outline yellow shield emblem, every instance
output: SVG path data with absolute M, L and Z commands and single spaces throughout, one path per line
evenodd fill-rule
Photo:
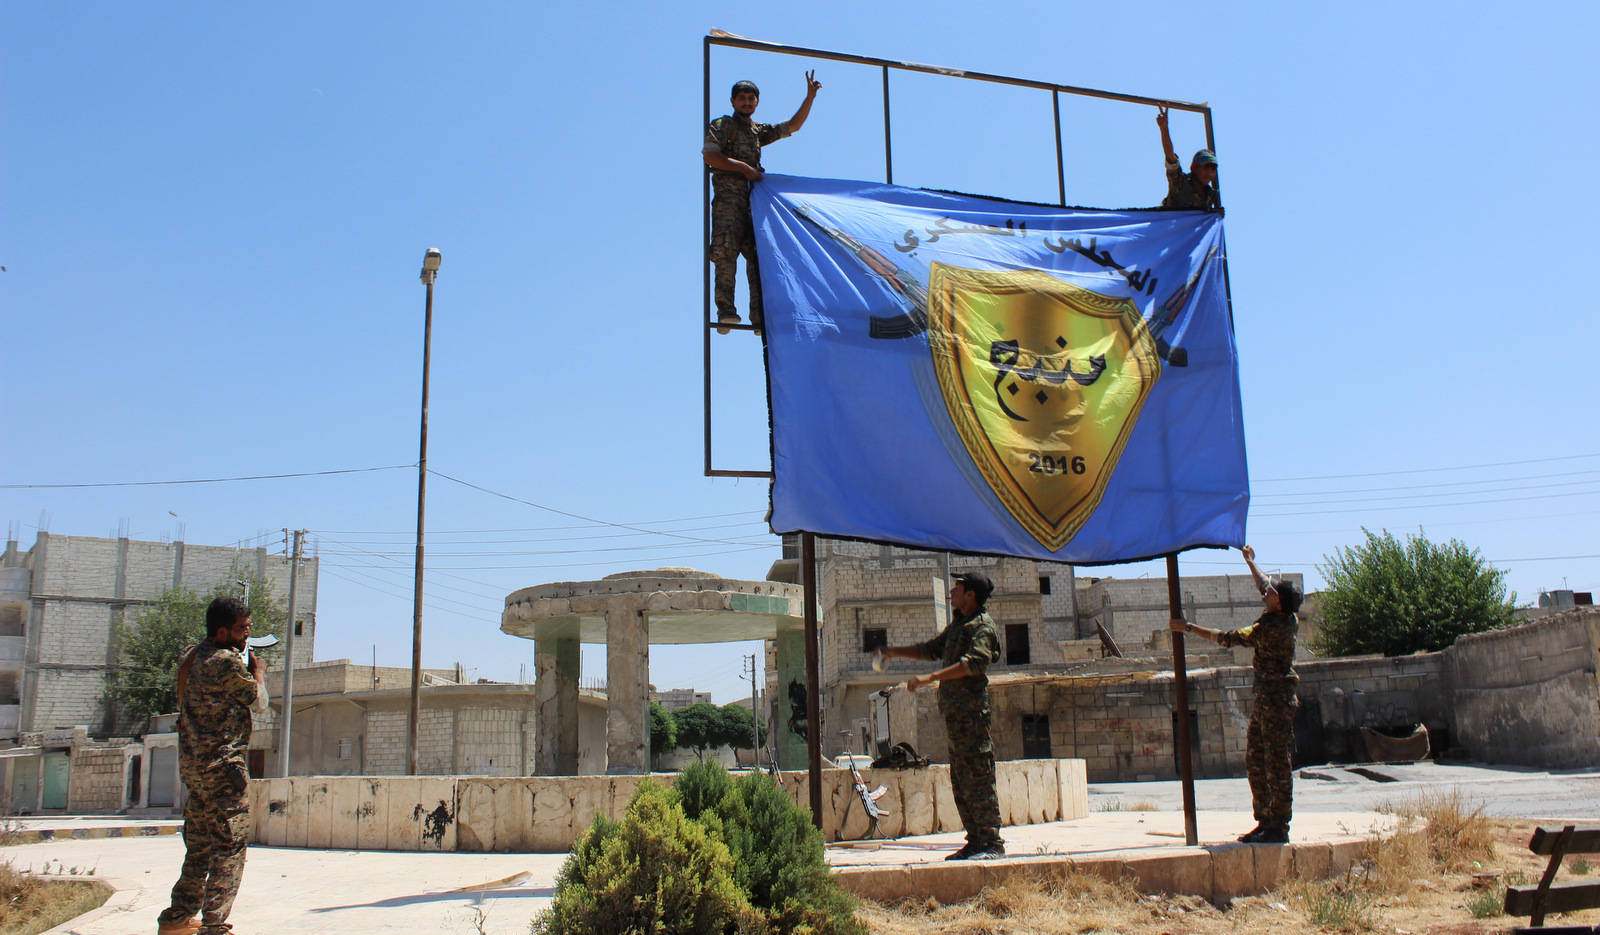
M 1104 296 L 1037 271 L 992 272 L 967 269 L 932 263 L 929 290 L 929 341 L 942 394 L 960 438 L 988 484 L 1024 528 L 1052 552 L 1069 543 L 1098 504 L 1144 403 L 1161 372 L 1158 353 L 1141 315 L 1130 299 Z

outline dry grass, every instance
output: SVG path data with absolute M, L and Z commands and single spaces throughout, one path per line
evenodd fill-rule
M 73 879 L 69 876 L 36 875 L 18 871 L 9 862 L 0 864 L 0 935 L 36 935 L 103 905 L 112 891 L 101 883 Z
M 1221 910 L 1194 896 L 1154 897 L 1139 894 L 1130 880 L 1108 881 L 1081 873 L 990 888 L 974 899 L 945 907 L 932 900 L 908 899 L 891 906 L 865 903 L 860 916 L 875 935 L 1080 935 L 1115 932 L 1136 935 L 1322 935 L 1329 932 L 1434 935 L 1502 935 L 1515 921 L 1500 914 L 1506 883 L 1538 879 L 1545 862 L 1526 851 L 1534 823 L 1485 819 L 1482 806 L 1453 789 L 1386 806 L 1410 831 L 1368 842 L 1363 860 L 1335 880 L 1296 880 L 1267 895 L 1237 899 Z M 1600 924 L 1600 909 L 1552 919 L 1549 924 Z M 1566 867 L 1559 878 L 1569 878 L 1589 869 Z
M 1098 812 L 1148 812 L 1160 810 L 1154 802 L 1144 799 L 1123 799 L 1114 797 L 1101 800 L 1095 803 L 1094 810 Z

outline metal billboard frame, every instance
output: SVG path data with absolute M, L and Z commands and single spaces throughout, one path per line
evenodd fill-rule
M 1060 111 L 1060 94 L 1065 94 L 1198 113 L 1205 119 L 1206 148 L 1215 151 L 1212 111 L 1208 104 L 1142 96 L 939 66 L 786 45 L 714 31 L 703 38 L 703 125 L 709 125 L 712 119 L 711 56 L 713 46 L 717 46 L 878 67 L 882 75 L 885 181 L 893 185 L 893 161 L 890 80 L 890 70 L 920 73 L 1049 91 L 1051 95 L 1058 181 L 1058 204 L 1066 207 L 1064 164 Z M 712 411 L 712 332 L 719 327 L 712 317 L 712 278 L 709 259 L 710 227 L 710 173 L 702 170 L 703 182 L 703 307 L 702 311 L 703 359 L 704 476 L 773 479 L 772 470 L 719 469 L 713 466 Z M 724 325 L 732 330 L 753 331 L 753 324 Z

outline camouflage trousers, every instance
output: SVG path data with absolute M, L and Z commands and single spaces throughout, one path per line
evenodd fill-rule
M 198 935 L 221 935 L 232 930 L 226 921 L 238 891 L 250 833 L 247 798 L 244 793 L 236 793 L 223 781 L 219 786 L 189 787 L 189 797 L 185 806 L 183 831 L 186 853 L 179 880 L 172 890 L 170 907 L 162 912 L 158 920 L 163 923 L 183 921 L 199 913 L 203 922 Z
M 993 748 L 990 738 L 991 714 L 986 697 L 975 704 L 948 703 L 941 697 L 941 708 L 944 714 L 950 752 L 950 772 L 953 797 L 970 846 L 1001 845 L 1000 827 L 1001 823 Z
M 763 320 L 759 273 L 749 195 L 749 183 L 742 178 L 712 176 L 714 196 L 711 208 L 712 229 L 709 255 L 714 267 L 714 300 L 719 317 L 737 314 L 735 302 L 736 265 L 739 257 L 744 257 L 750 296 L 750 322 L 759 326 Z
M 1292 781 L 1293 717 L 1299 701 L 1292 693 L 1258 693 L 1249 722 L 1247 737 L 1246 769 L 1252 796 L 1254 816 L 1262 827 L 1287 830 L 1292 816 Z

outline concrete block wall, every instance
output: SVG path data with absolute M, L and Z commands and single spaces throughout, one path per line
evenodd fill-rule
M 1462 637 L 1443 654 L 1453 692 L 1451 711 L 1452 741 L 1471 757 L 1489 762 L 1531 765 L 1547 768 L 1576 768 L 1600 766 L 1600 689 L 1595 678 L 1600 666 L 1600 610 L 1590 607 L 1563 612 L 1510 628 Z
M 123 807 L 127 781 L 126 770 L 127 758 L 120 746 L 79 746 L 73 748 L 69 768 L 68 811 L 77 814 L 97 812 L 115 812 Z
M 483 777 L 437 778 L 360 776 L 252 780 L 249 794 L 252 842 L 274 846 L 371 850 L 562 853 L 602 814 L 619 820 L 643 776 L 604 776 L 491 778 Z M 1003 825 L 1014 825 L 1079 818 L 1088 814 L 1088 793 L 1082 762 L 1051 759 L 997 763 Z M 962 827 L 950 790 L 948 766 L 922 769 L 864 771 L 868 786 L 889 788 L 878 803 L 889 811 L 881 829 L 890 836 L 956 831 Z M 864 838 L 870 825 L 847 770 L 824 770 L 823 831 L 827 840 Z M 809 800 L 808 774 L 801 772 L 781 773 L 783 786 L 803 808 Z

